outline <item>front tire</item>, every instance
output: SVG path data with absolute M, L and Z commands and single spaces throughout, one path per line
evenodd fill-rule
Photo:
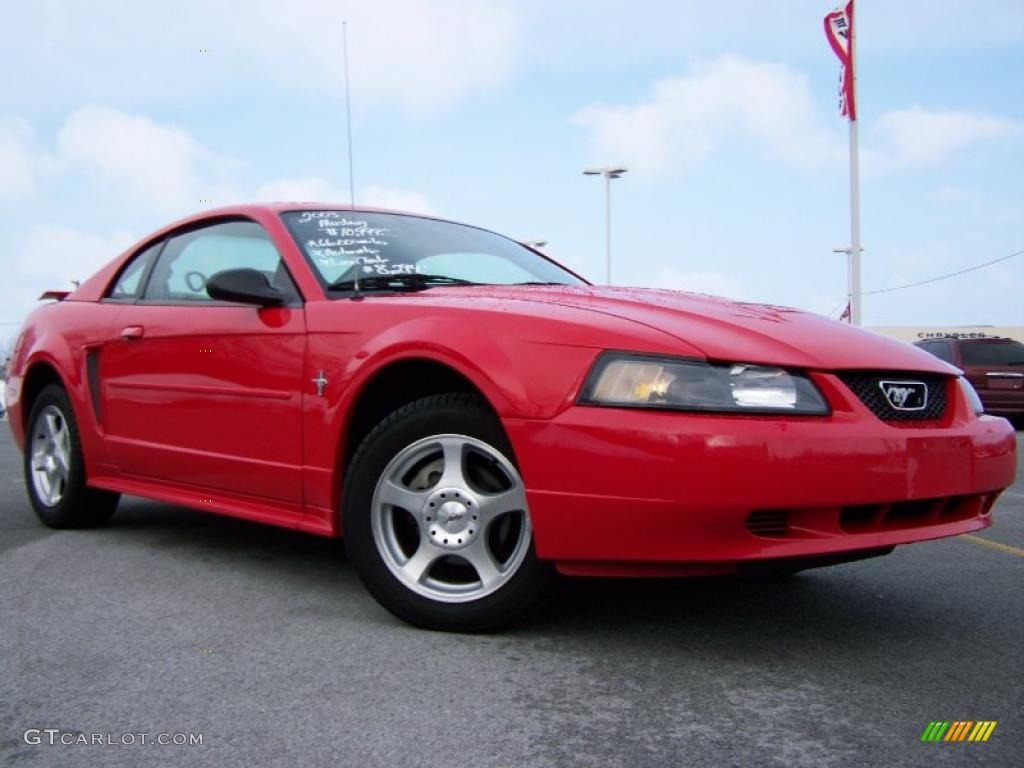
M 27 492 L 34 511 L 42 522 L 49 527 L 61 529 L 94 527 L 107 521 L 115 511 L 120 494 L 87 488 L 84 459 L 75 415 L 67 394 L 60 385 L 52 384 L 44 388 L 32 403 L 27 424 L 23 466 Z
M 342 527 L 349 558 L 368 590 L 385 608 L 406 621 L 425 628 L 452 631 L 483 631 L 508 622 L 532 605 L 544 587 L 551 568 L 535 557 L 524 486 L 512 458 L 512 450 L 499 421 L 477 396 L 463 393 L 431 396 L 406 405 L 388 416 L 366 437 L 353 458 L 346 477 Z

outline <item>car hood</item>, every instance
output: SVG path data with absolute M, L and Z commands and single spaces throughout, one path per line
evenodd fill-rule
M 709 359 L 823 370 L 845 370 L 868 369 L 954 373 L 955 369 L 927 353 L 908 344 L 815 314 L 790 308 L 734 301 L 711 296 L 670 290 L 587 286 L 482 286 L 432 290 L 417 295 L 423 298 L 444 294 L 446 302 L 457 297 L 469 303 L 483 299 L 559 306 L 614 316 L 664 332 L 702 351 Z

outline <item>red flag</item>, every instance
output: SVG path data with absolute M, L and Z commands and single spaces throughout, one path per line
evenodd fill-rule
M 854 102 L 854 77 L 851 40 L 853 35 L 854 21 L 854 0 L 850 0 L 844 8 L 838 8 L 824 17 L 824 29 L 829 43 L 842 65 L 840 88 L 840 113 L 852 120 L 856 120 L 856 106 Z

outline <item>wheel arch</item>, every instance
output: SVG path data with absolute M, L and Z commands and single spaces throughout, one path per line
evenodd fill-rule
M 407 404 L 428 396 L 451 392 L 463 392 L 477 395 L 500 422 L 498 409 L 493 401 L 470 375 L 450 362 L 427 356 L 404 356 L 387 361 L 367 375 L 348 404 L 339 439 L 337 454 L 339 475 L 343 477 L 358 446 L 374 427 L 389 414 Z

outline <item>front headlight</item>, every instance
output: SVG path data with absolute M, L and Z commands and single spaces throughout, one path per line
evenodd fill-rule
M 972 384 L 964 377 L 959 377 L 958 380 L 963 391 L 973 411 L 976 415 L 980 415 L 984 414 L 984 406 L 980 398 Z
M 580 398 L 583 404 L 677 410 L 824 415 L 830 412 L 824 398 L 807 376 L 778 368 L 747 364 L 725 364 L 619 353 L 608 353 L 601 356 L 588 377 Z

